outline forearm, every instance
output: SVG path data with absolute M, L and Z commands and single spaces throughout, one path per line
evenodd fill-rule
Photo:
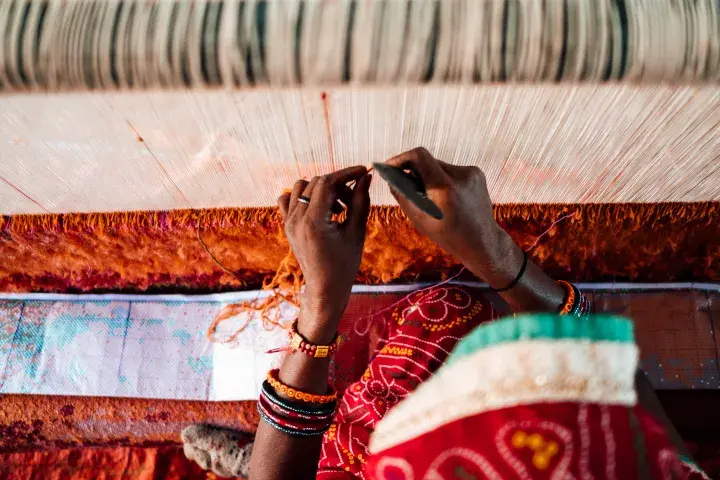
M 491 286 L 499 289 L 508 285 L 516 278 L 522 267 L 523 261 L 523 251 L 512 239 L 508 233 L 498 226 L 494 226 L 486 232 L 477 240 L 481 243 L 471 250 L 462 253 L 464 257 L 463 264 L 478 277 L 483 279 Z M 542 311 L 555 312 L 563 305 L 565 297 L 565 289 L 559 285 L 528 258 L 525 271 L 517 283 L 510 289 L 499 294 L 517 311 Z
M 256 436 L 250 467 L 250 480 L 280 480 L 291 479 L 296 480 L 315 479 L 322 440 L 322 436 L 299 437 L 291 436 L 274 428 L 261 420 Z M 287 355 L 280 369 L 279 378 L 285 384 L 309 393 L 320 394 L 327 393 L 329 366 L 329 358 L 313 358 L 303 353 L 294 351 Z M 320 344 L 329 344 L 336 331 L 329 332 L 322 328 L 315 328 L 314 325 L 327 325 L 337 323 L 322 316 L 338 314 L 315 313 L 309 308 L 303 308 L 298 319 L 298 331 L 310 342 Z

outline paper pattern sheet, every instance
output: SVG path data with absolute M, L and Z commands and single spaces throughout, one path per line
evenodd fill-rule
M 259 321 L 253 320 L 233 345 L 207 341 L 206 330 L 223 305 L 244 299 L 258 297 L 258 292 L 239 293 L 188 297 L 181 296 L 63 295 L 0 295 L 0 393 L 10 393 L 154 398 L 195 400 L 237 400 L 256 399 L 266 372 L 281 361 L 281 354 L 265 354 L 269 350 L 287 344 L 287 334 L 283 329 L 265 330 Z M 246 321 L 242 317 L 222 323 L 217 336 L 222 338 Z M 296 313 L 289 305 L 284 309 L 282 319 L 289 324 Z

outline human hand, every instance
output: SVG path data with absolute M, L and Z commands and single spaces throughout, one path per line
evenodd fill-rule
M 301 303 L 300 327 L 308 340 L 326 344 L 334 336 L 337 324 L 348 302 L 352 286 L 360 264 L 370 204 L 369 191 L 371 177 L 363 165 L 348 168 L 323 176 L 315 177 L 310 181 L 300 180 L 296 182 L 291 193 L 282 194 L 278 200 L 281 214 L 285 222 L 285 233 L 302 270 L 305 282 L 305 290 Z M 347 218 L 342 223 L 332 220 L 338 199 L 347 206 Z M 355 187 L 351 189 L 345 184 L 356 179 Z M 309 203 L 300 202 L 301 196 L 310 199 Z
M 477 256 L 490 249 L 491 245 L 501 233 L 501 229 L 494 220 L 491 201 L 483 172 L 475 166 L 456 166 L 437 160 L 425 149 L 420 147 L 401 154 L 386 161 L 388 165 L 412 171 L 421 178 L 425 186 L 428 197 L 436 203 L 443 213 L 443 219 L 437 220 L 422 212 L 399 193 L 391 189 L 393 195 L 416 229 L 427 236 L 442 248 L 467 266 L 477 260 Z

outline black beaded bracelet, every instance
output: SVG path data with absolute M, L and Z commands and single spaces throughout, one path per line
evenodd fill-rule
M 523 250 L 523 262 L 520 270 L 518 274 L 507 286 L 503 288 L 497 289 L 490 287 L 493 292 L 499 293 L 507 291 L 514 287 L 520 280 L 524 273 L 526 269 L 528 260 L 527 253 Z
M 299 414 L 310 415 L 329 415 L 335 412 L 337 404 L 335 401 L 317 408 L 304 408 L 296 403 L 285 400 L 280 397 L 266 379 L 262 385 L 262 389 L 268 400 L 280 406 L 281 407 Z
M 577 316 L 581 316 L 582 314 L 583 301 L 583 297 L 579 289 L 572 283 L 570 283 L 575 295 L 575 301 L 572 309 L 571 310 L 570 315 Z

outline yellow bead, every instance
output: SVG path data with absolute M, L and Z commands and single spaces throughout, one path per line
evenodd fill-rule
M 548 468 L 550 462 L 550 458 L 546 455 L 541 454 L 537 454 L 533 456 L 533 463 L 535 467 L 541 470 L 544 470 Z
M 544 439 L 540 434 L 534 433 L 529 436 L 527 440 L 527 444 L 533 451 L 537 451 L 541 449 L 544 444 Z
M 525 432 L 523 431 L 517 431 L 513 436 L 511 440 L 512 443 L 514 447 L 519 449 L 525 447 L 526 443 L 527 436 Z
M 556 455 L 559 449 L 559 448 L 556 442 L 552 441 L 551 441 L 546 444 L 545 453 L 546 454 L 550 456 Z

